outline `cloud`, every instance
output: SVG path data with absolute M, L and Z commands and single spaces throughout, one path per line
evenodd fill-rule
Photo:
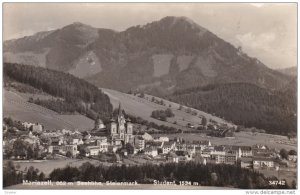
M 272 45 L 275 40 L 276 42 L 276 34 L 273 32 L 267 32 L 256 35 L 251 32 L 248 33 L 240 35 L 242 34 L 240 34 L 236 35 L 236 39 L 240 42 L 242 46 L 246 47 L 250 47 L 253 49 L 260 49 L 266 51 L 268 51 L 272 49 Z

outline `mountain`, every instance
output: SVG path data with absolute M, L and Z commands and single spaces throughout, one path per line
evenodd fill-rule
M 297 67 L 290 67 L 288 68 L 278 69 L 276 70 L 284 74 L 292 76 L 297 76 Z
M 266 132 L 273 134 L 279 134 L 286 135 L 290 133 L 297 133 L 297 105 L 296 80 L 293 80 L 285 89 L 275 90 L 271 90 L 259 87 L 253 84 L 245 83 L 233 83 L 209 85 L 204 87 L 199 87 L 178 91 L 168 97 L 172 101 L 199 109 L 209 113 L 214 113 L 218 116 L 226 118 L 224 120 L 232 121 L 234 124 L 241 125 L 248 127 L 254 127 L 266 130 Z
M 131 27 L 122 32 L 118 32 L 108 29 L 95 28 L 81 23 L 75 23 L 54 31 L 42 32 L 23 38 L 4 42 L 4 61 L 35 65 L 66 72 L 85 79 L 99 87 L 115 89 L 124 92 L 131 90 L 141 89 L 153 94 L 160 95 L 170 94 L 174 91 L 211 84 L 234 82 L 251 83 L 264 88 L 275 89 L 281 88 L 290 82 L 291 77 L 267 67 L 257 59 L 248 56 L 239 49 L 221 39 L 211 32 L 185 17 L 173 17 L 169 16 L 145 25 L 140 25 Z

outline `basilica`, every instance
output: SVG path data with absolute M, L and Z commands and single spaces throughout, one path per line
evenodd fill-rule
M 125 119 L 125 117 L 123 113 L 122 114 L 121 104 L 119 104 L 118 113 L 117 117 L 112 117 L 109 124 L 108 124 L 106 128 L 105 127 L 103 123 L 99 118 L 95 122 L 95 129 L 106 129 L 106 135 L 111 145 L 116 146 L 123 146 L 128 143 L 133 143 L 134 141 L 133 129 L 133 125 L 130 120 L 131 119 Z

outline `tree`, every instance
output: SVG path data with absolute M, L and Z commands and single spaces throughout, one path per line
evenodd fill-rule
M 39 181 L 44 181 L 45 179 L 45 174 L 42 172 L 41 172 L 38 177 Z
M 168 108 L 165 110 L 166 116 L 167 117 L 174 117 L 174 114 L 170 108 Z
M 191 113 L 191 108 L 187 108 L 186 111 L 187 113 Z
M 33 166 L 30 166 L 25 176 L 26 179 L 30 181 L 33 181 L 38 179 L 38 176 L 39 170 L 34 168 Z
M 156 100 L 153 96 L 151 99 L 152 102 L 155 102 Z
M 161 99 L 159 103 L 160 105 L 164 105 L 164 101 Z
M 205 126 L 207 125 L 207 121 L 206 117 L 203 117 L 201 123 L 204 127 Z
M 282 159 L 288 159 L 288 154 L 287 150 L 283 149 L 280 150 L 280 155 Z
M 134 152 L 134 146 L 133 148 L 132 144 L 128 143 L 125 145 L 125 147 L 127 150 L 129 154 L 133 154 Z
M 27 147 L 26 145 L 22 140 L 18 139 L 14 142 L 13 147 L 13 153 L 15 157 L 20 156 L 20 157 L 24 157 L 27 156 Z
M 27 159 L 31 159 L 34 158 L 34 152 L 31 146 L 28 146 L 27 149 Z
M 294 150 L 290 150 L 288 153 L 288 155 L 297 155 L 297 152 Z
M 72 153 L 69 151 L 67 151 L 66 156 L 66 157 L 71 158 L 72 157 Z
M 178 110 L 182 110 L 183 108 L 182 104 L 181 106 L 180 104 Z
M 145 96 L 144 92 L 141 92 L 139 97 L 142 98 L 146 97 Z

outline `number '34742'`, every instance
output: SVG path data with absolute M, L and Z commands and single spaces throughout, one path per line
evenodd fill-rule
M 286 185 L 286 181 L 282 180 L 270 180 L 269 183 L 269 185 Z

